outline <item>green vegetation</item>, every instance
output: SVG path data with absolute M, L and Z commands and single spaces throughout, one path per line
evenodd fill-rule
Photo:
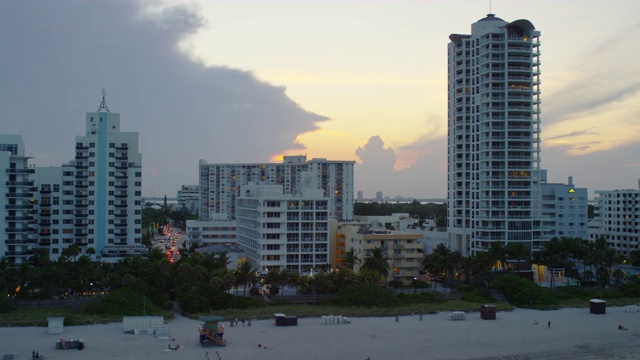
M 385 250 L 378 247 L 361 258 L 352 250 L 346 252 L 344 266 L 332 272 L 328 265 L 315 267 L 313 277 L 275 267 L 262 277 L 249 262 L 241 262 L 235 270 L 227 270 L 229 259 L 226 253 L 202 254 L 190 249 L 181 251 L 182 258 L 172 265 L 161 251 L 151 248 L 147 258 L 129 257 L 114 263 L 95 262 L 73 245 L 63 251 L 60 257 L 53 262 L 46 251 L 36 251 L 28 264 L 13 268 L 7 258 L 0 259 L 0 324 L 43 324 L 48 316 L 64 316 L 68 324 L 76 324 L 120 320 L 122 316 L 145 315 L 172 316 L 173 302 L 177 302 L 183 312 L 195 316 L 207 314 L 229 317 L 268 318 L 277 312 L 301 316 L 319 316 L 333 313 L 348 316 L 386 316 L 459 310 L 464 311 L 478 311 L 481 304 L 494 303 L 502 310 L 508 310 L 515 306 L 548 309 L 563 306 L 586 306 L 590 298 L 602 298 L 614 305 L 637 302 L 640 297 L 640 279 L 625 279 L 621 272 L 611 270 L 621 260 L 602 238 L 593 242 L 572 238 L 556 238 L 543 244 L 542 249 L 534 254 L 521 244 L 492 243 L 483 251 L 467 257 L 440 244 L 431 254 L 425 254 L 420 270 L 426 275 L 406 287 L 394 280 L 388 281 L 391 270 Z M 516 275 L 530 270 L 532 262 L 559 271 L 577 280 L 578 286 L 543 288 Z M 433 204 L 422 205 L 415 202 L 408 204 L 360 204 L 359 211 L 405 212 L 422 217 L 437 218 L 446 215 L 446 207 Z M 146 227 L 160 220 L 187 218 L 183 214 L 145 208 Z M 307 295 L 318 301 L 316 305 L 295 305 L 281 293 L 285 287 L 293 288 L 296 295 Z M 16 306 L 20 304 L 35 304 L 38 300 L 61 301 L 60 307 Z M 444 299 L 441 292 L 425 290 L 433 285 L 435 291 L 445 288 L 459 295 L 457 300 Z M 496 303 L 491 294 L 497 291 L 511 304 Z M 396 294 L 392 288 L 403 289 L 409 293 Z M 232 288 L 242 297 L 231 295 Z

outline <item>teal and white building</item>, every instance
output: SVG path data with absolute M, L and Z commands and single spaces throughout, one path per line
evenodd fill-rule
M 86 134 L 75 138 L 75 158 L 61 167 L 45 168 L 37 168 L 35 177 L 38 191 L 39 245 L 50 249 L 50 257 L 55 258 L 61 254 L 63 249 L 75 244 L 84 255 L 90 247 L 95 253 L 94 258 L 103 261 L 114 261 L 123 256 L 147 254 L 141 242 L 142 212 L 142 157 L 138 149 L 138 133 L 120 131 L 120 114 L 110 112 L 106 105 L 104 97 L 98 111 L 86 114 Z

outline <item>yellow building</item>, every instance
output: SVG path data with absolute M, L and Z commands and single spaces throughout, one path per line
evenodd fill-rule
M 354 268 L 354 272 L 358 272 L 366 256 L 371 253 L 374 248 L 380 248 L 384 249 L 389 262 L 390 269 L 387 282 L 394 280 L 402 281 L 404 285 L 409 285 L 418 275 L 424 255 L 422 251 L 422 244 L 418 242 L 422 235 L 371 227 L 367 224 L 354 222 L 348 223 L 337 223 L 335 227 L 335 239 L 331 259 L 331 265 L 338 268 L 343 266 L 346 253 L 352 249 L 360 261 Z

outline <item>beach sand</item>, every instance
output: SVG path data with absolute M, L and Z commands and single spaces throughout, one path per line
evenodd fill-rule
M 62 334 L 49 334 L 47 327 L 18 327 L 0 328 L 0 355 L 14 354 L 16 360 L 31 358 L 32 351 L 36 350 L 47 359 L 209 359 L 213 360 L 246 359 L 507 359 L 640 359 L 640 313 L 626 313 L 624 307 L 608 307 L 605 314 L 591 314 L 587 307 L 549 311 L 518 309 L 508 312 L 498 312 L 495 320 L 482 320 L 479 312 L 467 313 L 464 320 L 450 321 L 447 312 L 429 315 L 365 318 L 350 318 L 351 323 L 325 325 L 321 318 L 299 318 L 297 326 L 275 326 L 274 320 L 260 320 L 231 328 L 229 320 L 224 321 L 227 346 L 202 348 L 198 341 L 198 321 L 179 316 L 167 323 L 170 340 L 161 340 L 145 332 L 137 335 L 123 333 L 123 323 L 64 327 Z M 84 339 L 85 349 L 55 349 L 55 341 L 62 338 Z M 182 346 L 178 351 L 166 350 L 168 344 Z M 619 330 L 617 325 L 623 325 L 629 330 Z

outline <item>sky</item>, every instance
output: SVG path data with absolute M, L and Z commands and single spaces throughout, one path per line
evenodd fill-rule
M 529 1 L 499 0 L 338 0 L 138 1 L 64 0 L 0 0 L 0 134 L 22 134 L 27 154 L 35 166 L 59 166 L 74 158 L 75 136 L 85 134 L 85 113 L 98 110 L 103 88 L 110 111 L 121 115 L 121 131 L 138 132 L 143 162 L 143 197 L 175 197 L 180 185 L 197 184 L 199 159 L 212 163 L 280 162 L 283 155 L 355 161 L 355 190 L 372 199 L 379 190 L 387 197 L 445 198 L 447 185 L 447 44 L 451 33 L 469 34 L 471 25 L 491 12 L 508 22 L 528 18 L 541 33 L 541 74 L 542 168 L 548 170 L 548 182 L 565 183 L 570 175 L 575 185 L 593 190 L 637 189 L 640 172 L 640 1 L 550 0 Z

